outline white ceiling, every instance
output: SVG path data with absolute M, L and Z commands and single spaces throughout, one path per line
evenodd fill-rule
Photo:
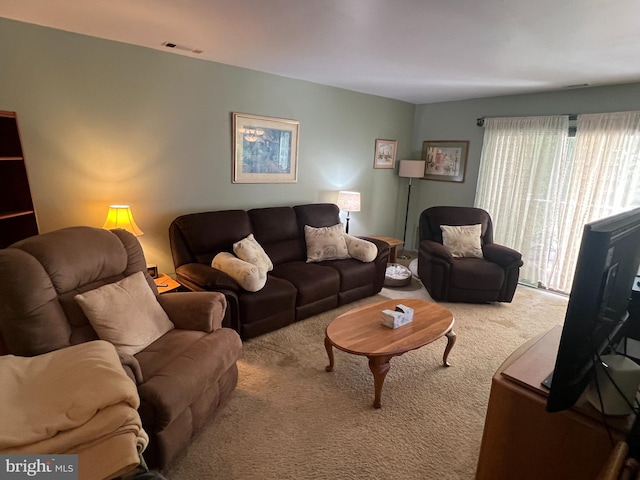
M 410 102 L 415 104 L 561 89 L 580 84 L 601 85 L 640 81 L 640 0 L 90 0 L 0 0 L 0 16 L 77 33 L 163 50 L 165 41 L 202 50 L 201 54 L 171 50 L 176 53 L 289 77 Z

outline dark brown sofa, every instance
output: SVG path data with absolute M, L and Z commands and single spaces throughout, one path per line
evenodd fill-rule
M 224 293 L 228 304 L 225 324 L 237 330 L 243 339 L 254 337 L 328 310 L 378 293 L 383 286 L 389 251 L 388 243 L 364 237 L 377 245 L 378 254 L 373 262 L 367 263 L 351 258 L 313 263 L 307 263 L 304 226 L 327 227 L 340 223 L 339 210 L 336 205 L 323 203 L 284 207 L 259 208 L 250 210 L 224 210 L 189 214 L 178 217 L 171 224 L 169 230 L 171 247 L 177 280 L 192 291 L 216 291 Z M 275 265 L 268 275 L 265 287 L 255 293 L 244 290 L 227 274 L 211 267 L 212 260 L 220 252 L 233 252 L 233 244 L 252 233 Z
M 419 221 L 419 236 L 418 275 L 433 299 L 439 301 L 479 303 L 490 302 L 511 302 L 517 286 L 520 268 L 523 264 L 521 254 L 513 249 L 493 243 L 493 225 L 490 215 L 483 209 L 471 207 L 445 206 L 436 206 L 426 209 L 421 213 Z M 461 226 L 481 224 L 481 245 L 483 258 L 467 258 L 453 257 L 451 253 L 443 244 L 441 225 Z
M 217 293 L 169 293 L 158 296 L 155 284 L 147 273 L 145 258 L 141 246 L 134 236 L 121 229 L 109 231 L 90 227 L 71 227 L 21 240 L 7 249 L 0 249 L 0 333 L 4 339 L 8 353 L 21 356 L 34 356 L 99 338 L 75 298 L 76 294 L 91 291 L 143 272 L 152 294 L 175 326 L 135 355 L 120 355 L 125 370 L 136 383 L 140 399 L 139 414 L 150 441 L 143 457 L 151 467 L 163 468 L 180 449 L 181 450 L 229 397 L 237 384 L 238 372 L 236 362 L 242 351 L 241 339 L 235 331 L 221 326 L 226 305 L 224 296 Z M 131 315 L 130 324 L 136 323 L 136 317 Z

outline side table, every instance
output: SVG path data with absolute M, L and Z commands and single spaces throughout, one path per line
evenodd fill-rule
M 369 237 L 383 241 L 389 244 L 390 250 L 388 263 L 396 263 L 396 247 L 402 245 L 403 245 L 404 241 L 391 237 L 387 236 L 369 235 Z
M 168 275 L 163 273 L 159 277 L 154 279 L 154 281 L 157 287 L 159 294 L 162 294 L 170 292 L 175 291 L 181 287 L 182 285 Z

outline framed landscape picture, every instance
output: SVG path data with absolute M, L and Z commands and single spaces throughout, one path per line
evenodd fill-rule
M 397 141 L 391 140 L 376 139 L 374 159 L 374 168 L 380 168 L 393 169 L 395 165 L 397 145 Z
M 238 113 L 232 113 L 233 141 L 233 183 L 295 183 L 297 179 L 299 121 Z
M 441 181 L 456 182 L 460 183 L 464 182 L 468 153 L 469 141 L 424 141 L 422 151 L 422 159 L 425 160 L 425 170 L 424 179 Z

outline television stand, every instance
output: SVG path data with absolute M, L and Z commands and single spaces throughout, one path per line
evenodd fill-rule
M 545 410 L 548 390 L 540 383 L 553 369 L 562 329 L 557 326 L 522 345 L 502 364 L 493 376 L 477 470 L 476 480 L 538 480 L 542 478 L 596 478 L 609 456 L 616 441 L 625 439 L 635 417 L 632 415 L 606 418 L 614 444 L 610 440 L 602 415 L 582 398 L 572 409 L 550 414 Z

